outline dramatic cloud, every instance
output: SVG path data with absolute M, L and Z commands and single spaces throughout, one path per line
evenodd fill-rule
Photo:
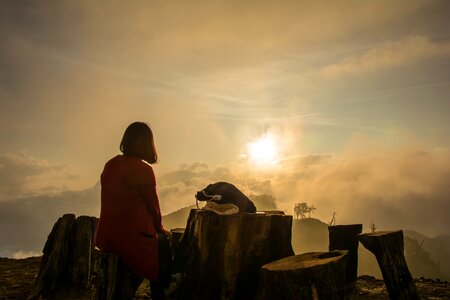
M 160 169 L 165 173 L 184 161 L 205 161 L 211 164 L 224 164 L 240 154 L 239 146 L 247 143 L 269 127 L 280 126 L 296 127 L 295 136 L 307 125 L 307 143 L 295 146 L 313 152 L 337 152 L 358 124 L 352 123 L 353 112 L 343 104 L 346 98 L 335 92 L 335 83 L 309 74 L 320 74 L 324 67 L 345 64 L 345 57 L 354 68 L 378 68 L 389 55 L 397 53 L 415 61 L 438 55 L 442 71 L 422 76 L 433 82 L 447 82 L 445 55 L 440 55 L 441 48 L 448 44 L 448 4 L 444 1 L 379 1 L 375 2 L 345 1 L 337 3 L 287 0 L 282 2 L 266 1 L 207 1 L 172 2 L 164 1 L 103 2 L 83 1 L 54 3 L 50 1 L 38 2 L 0 1 L 0 100 L 3 108 L 0 114 L 0 153 L 16 153 L 23 149 L 51 158 L 56 157 L 84 171 L 92 183 L 97 179 L 105 161 L 117 152 L 117 145 L 124 129 L 131 121 L 146 120 L 154 127 L 161 156 Z M 391 82 L 387 80 L 373 84 L 348 80 L 348 93 L 358 89 L 370 93 Z M 396 80 L 411 85 L 411 74 L 391 73 Z M 357 98 L 363 107 L 378 103 L 379 98 Z M 442 86 L 432 98 L 441 101 L 448 93 Z M 376 114 L 364 118 L 377 124 L 382 116 Z M 403 105 L 391 110 L 398 117 L 403 116 Z M 438 108 L 426 120 L 436 120 L 435 115 L 446 111 Z M 418 93 L 414 91 L 400 96 L 395 103 Z M 414 99 L 414 103 L 423 103 L 422 99 Z

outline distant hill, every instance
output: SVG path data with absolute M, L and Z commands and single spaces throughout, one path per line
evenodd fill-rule
M 443 279 L 447 279 L 445 275 L 441 271 L 438 265 L 431 259 L 430 255 L 416 240 L 404 235 L 404 251 L 406 260 L 409 268 L 414 277 L 437 278 Z
M 413 239 L 417 241 L 421 244 L 423 240 L 428 239 L 430 238 L 422 234 L 412 230 L 403 230 L 404 236 L 408 236 L 408 237 Z
M 187 224 L 187 220 L 191 209 L 197 208 L 196 205 L 190 205 L 192 206 L 185 207 L 164 216 L 163 217 L 163 226 L 164 226 L 166 230 L 168 230 L 176 228 L 185 228 Z
M 292 245 L 295 253 L 298 254 L 307 252 L 322 251 L 328 251 L 328 224 L 325 223 L 317 219 L 311 218 L 307 218 L 303 219 L 293 219 L 292 236 Z
M 409 230 L 405 230 L 404 235 L 416 241 L 420 245 L 422 249 L 428 253 L 430 258 L 436 265 L 444 275 L 444 279 L 450 280 L 450 235 L 440 235 L 433 238 L 428 237 L 415 231 Z

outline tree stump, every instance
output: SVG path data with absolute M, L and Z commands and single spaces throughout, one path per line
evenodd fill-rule
M 348 284 L 353 282 L 357 280 L 358 258 L 358 236 L 362 231 L 362 224 L 354 224 L 352 225 L 342 225 L 330 226 L 328 227 L 329 233 L 329 251 L 338 250 L 348 250 L 349 252 L 347 261 L 346 274 L 346 280 Z
M 97 224 L 97 218 L 93 217 L 83 216 L 76 218 L 74 214 L 64 214 L 55 224 L 48 238 L 43 250 L 43 255 L 39 272 L 30 294 L 29 299 L 37 298 L 41 295 L 47 297 L 59 289 L 83 289 L 87 288 L 91 285 L 93 264 L 91 257 L 92 250 L 94 249 L 93 240 Z
M 287 257 L 267 264 L 262 267 L 260 273 L 258 299 L 303 299 L 308 300 L 323 299 L 329 300 L 348 299 L 347 288 L 345 276 L 348 250 L 335 250 L 330 252 L 313 252 Z
M 408 268 L 404 255 L 404 250 L 403 231 L 386 231 L 359 235 L 359 239 L 364 246 L 375 255 L 381 270 L 385 284 L 389 294 L 390 299 L 419 299 L 417 291 L 411 275 Z
M 135 275 L 120 259 L 117 255 L 109 253 L 102 253 L 98 252 L 98 259 L 97 281 L 96 288 L 96 299 L 100 300 L 119 299 L 133 299 L 134 296 L 139 286 L 143 279 Z
M 175 265 L 180 266 L 180 271 L 185 273 L 185 279 L 179 295 L 183 299 L 251 299 L 255 296 L 258 280 L 259 267 L 269 262 L 294 254 L 291 244 L 292 217 L 278 214 L 257 213 L 253 214 L 246 213 L 234 215 L 217 215 L 212 212 L 193 209 L 190 213 L 185 231 L 175 256 Z
M 65 214 L 56 222 L 51 231 L 44 247 L 39 273 L 33 284 L 33 287 L 28 299 L 39 299 L 42 295 L 45 299 L 84 298 L 93 298 L 96 286 L 98 292 L 97 299 L 132 299 L 134 294 L 127 298 L 131 290 L 137 291 L 135 285 L 137 280 L 124 264 L 113 254 L 99 253 L 94 246 L 94 237 L 98 221 L 97 217 L 81 216 L 77 218 L 74 214 Z

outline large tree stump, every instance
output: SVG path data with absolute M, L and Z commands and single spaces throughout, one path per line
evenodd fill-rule
M 338 250 L 348 250 L 349 252 L 347 262 L 346 275 L 346 279 L 347 283 L 352 283 L 357 279 L 358 259 L 358 236 L 362 231 L 362 224 L 354 224 L 352 225 L 342 225 L 330 226 L 328 227 L 329 233 L 329 251 Z
M 408 268 L 404 255 L 404 250 L 403 231 L 386 231 L 367 234 L 360 234 L 359 239 L 364 246 L 375 255 L 381 270 L 385 284 L 389 294 L 390 299 L 419 299 L 417 291 L 411 275 Z
M 294 254 L 291 243 L 292 216 L 265 213 L 259 214 L 243 214 L 219 216 L 212 212 L 192 209 L 190 213 L 185 231 L 180 242 L 175 258 L 176 264 L 186 276 L 181 291 L 178 293 L 182 299 L 250 299 L 254 298 L 257 286 L 259 269 L 263 264 Z
M 97 218 L 93 217 L 83 216 L 76 218 L 74 214 L 66 214 L 56 222 L 48 238 L 43 250 L 43 255 L 39 272 L 30 294 L 29 299 L 33 299 L 42 296 L 49 297 L 60 289 L 83 289 L 87 288 L 91 285 L 93 264 L 91 257 L 92 250 L 94 249 L 93 240 L 97 224 Z
M 267 264 L 262 267 L 260 273 L 258 299 L 301 299 L 310 300 L 316 299 L 331 300 L 348 299 L 346 281 L 345 277 L 347 257 L 348 250 L 336 250 L 329 252 L 313 252 L 287 257 Z
M 113 254 L 99 253 L 94 246 L 94 237 L 98 221 L 97 217 L 81 216 L 77 218 L 74 214 L 67 214 L 59 218 L 49 235 L 43 250 L 43 255 L 39 272 L 28 299 L 39 299 L 42 295 L 45 299 L 84 298 L 92 298 L 97 288 L 97 299 L 132 299 L 131 290 L 137 291 L 136 279 L 129 269 Z

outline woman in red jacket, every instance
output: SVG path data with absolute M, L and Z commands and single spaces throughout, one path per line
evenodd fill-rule
M 135 122 L 128 126 L 124 134 L 119 148 L 124 155 L 118 155 L 107 162 L 101 176 L 101 213 L 96 235 L 96 246 L 103 252 L 116 253 L 132 271 L 141 278 L 147 278 L 151 281 L 152 299 L 159 299 L 164 297 L 164 289 L 170 281 L 170 271 L 171 251 L 167 236 L 169 235 L 163 228 L 159 202 L 156 190 L 156 182 L 154 173 L 150 164 L 157 163 L 157 155 L 154 144 L 153 134 L 147 123 Z

